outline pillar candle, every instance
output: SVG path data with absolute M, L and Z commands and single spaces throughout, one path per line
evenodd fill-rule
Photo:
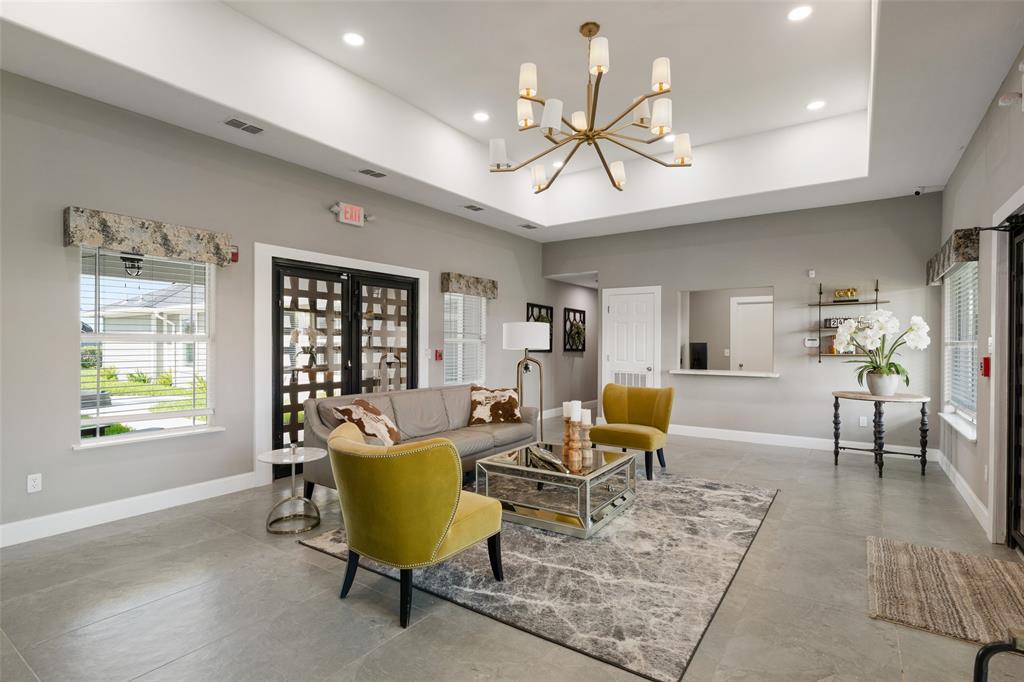
M 571 413 L 570 420 L 578 423 L 581 419 L 582 406 L 581 401 L 571 401 Z
M 581 419 L 583 425 L 591 425 L 591 409 L 583 409 L 582 412 L 582 421 Z
M 562 405 L 563 414 L 563 418 L 571 418 L 571 402 L 563 402 Z

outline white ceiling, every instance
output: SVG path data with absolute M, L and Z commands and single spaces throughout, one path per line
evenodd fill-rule
M 700 145 L 866 109 L 868 104 L 871 38 L 869 0 L 818 3 L 812 16 L 803 22 L 788 22 L 786 14 L 793 3 L 757 2 L 526 3 L 520 2 L 228 2 L 233 8 L 342 67 L 391 92 L 456 129 L 484 142 L 493 137 L 507 138 L 511 159 L 528 158 L 548 145 L 537 130 L 517 132 L 515 109 L 519 63 L 537 63 L 540 97 L 563 99 L 566 113 L 584 109 L 587 62 L 586 42 L 577 30 L 582 21 L 596 20 L 610 42 L 611 70 L 602 83 L 598 121 L 618 115 L 633 98 L 649 91 L 652 59 L 665 55 L 672 61 L 674 124 Z M 597 166 L 597 155 L 591 148 L 575 157 L 565 172 Z M 349 30 L 367 39 L 362 47 L 351 47 L 340 39 Z M 605 144 L 607 157 L 630 158 L 630 152 Z M 812 100 L 826 100 L 826 108 L 812 113 L 804 106 Z M 489 112 L 491 120 L 480 124 L 471 118 L 475 111 Z
M 0 56 L 4 69 L 538 241 L 550 241 L 889 197 L 909 193 L 918 185 L 944 185 L 1024 41 L 1024 1 L 893 0 L 814 2 L 815 14 L 801 25 L 788 24 L 784 15 L 796 2 L 594 3 L 453 2 L 296 3 L 142 2 L 61 3 L 5 2 L 0 5 Z M 530 193 L 527 172 L 496 176 L 487 172 L 486 139 L 496 134 L 527 139 L 537 131 L 517 135 L 511 120 L 518 63 L 529 60 L 539 63 L 541 95 L 581 98 L 584 48 L 575 28 L 585 19 L 599 20 L 611 41 L 612 68 L 602 94 L 602 111 L 613 112 L 646 86 L 652 57 L 672 56 L 676 126 L 691 132 L 696 145 L 692 169 L 664 169 L 641 158 L 628 162 L 626 191 L 612 191 L 602 170 L 580 164 L 541 196 Z M 260 124 L 266 132 L 254 137 L 222 125 L 232 115 Z M 368 42 L 357 51 L 342 44 L 339 36 L 349 29 L 362 33 Z M 808 114 L 805 101 L 819 97 L 830 102 L 824 113 Z M 489 109 L 493 120 L 482 126 L 470 118 L 475 109 Z M 368 166 L 389 174 L 376 180 L 354 172 Z M 470 202 L 486 208 L 475 214 L 461 208 Z M 383 207 L 366 207 L 385 219 Z M 541 227 L 522 231 L 523 222 Z

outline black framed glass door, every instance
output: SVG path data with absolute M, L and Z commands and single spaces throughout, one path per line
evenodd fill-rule
M 307 399 L 415 388 L 417 373 L 416 336 L 418 283 L 415 279 L 275 258 L 272 265 L 273 276 L 273 448 L 301 444 L 304 420 L 303 404 Z
M 1022 392 L 1022 380 L 1024 376 L 1024 216 L 1018 215 L 1008 221 L 1011 227 L 1010 238 L 1009 344 L 1008 349 L 1009 378 L 1008 415 L 1007 425 L 1008 435 L 1008 472 L 1007 545 L 1024 548 L 1024 453 L 1021 448 L 1024 443 L 1024 400 Z

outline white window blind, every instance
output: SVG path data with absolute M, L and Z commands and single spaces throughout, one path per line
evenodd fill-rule
M 444 380 L 446 384 L 483 383 L 485 379 L 486 319 L 486 299 L 482 297 L 453 293 L 444 293 L 443 325 L 444 329 Z
M 976 410 L 978 359 L 977 334 L 978 324 L 978 262 L 970 262 L 962 265 L 944 280 L 945 307 L 944 324 L 944 370 L 945 402 L 963 416 L 974 421 Z
M 92 248 L 82 248 L 80 273 L 81 435 L 82 439 L 117 435 L 130 432 L 146 433 L 208 424 L 214 409 L 208 379 L 208 362 L 211 352 L 211 307 L 212 265 L 162 258 L 133 256 Z

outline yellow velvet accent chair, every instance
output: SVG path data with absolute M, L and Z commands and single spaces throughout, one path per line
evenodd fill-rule
M 503 580 L 500 541 L 502 509 L 499 501 L 462 490 L 463 470 L 457 450 L 449 439 L 437 438 L 385 447 L 367 444 L 357 426 L 345 422 L 331 433 L 328 442 L 331 464 L 337 486 L 349 548 L 346 571 L 339 598 L 345 598 L 351 589 L 361 555 L 400 570 L 400 624 L 407 627 L 411 610 L 413 569 L 436 564 L 483 540 L 487 540 L 492 571 L 496 580 Z
M 667 440 L 667 436 L 674 398 L 673 387 L 661 388 L 634 387 L 615 384 L 606 384 L 602 396 L 603 415 L 607 423 L 591 427 L 590 438 L 594 443 L 619 447 L 625 450 L 643 450 L 645 454 L 645 471 L 647 480 L 653 480 L 653 452 L 657 452 L 660 465 L 664 470 L 666 465 L 663 449 Z

